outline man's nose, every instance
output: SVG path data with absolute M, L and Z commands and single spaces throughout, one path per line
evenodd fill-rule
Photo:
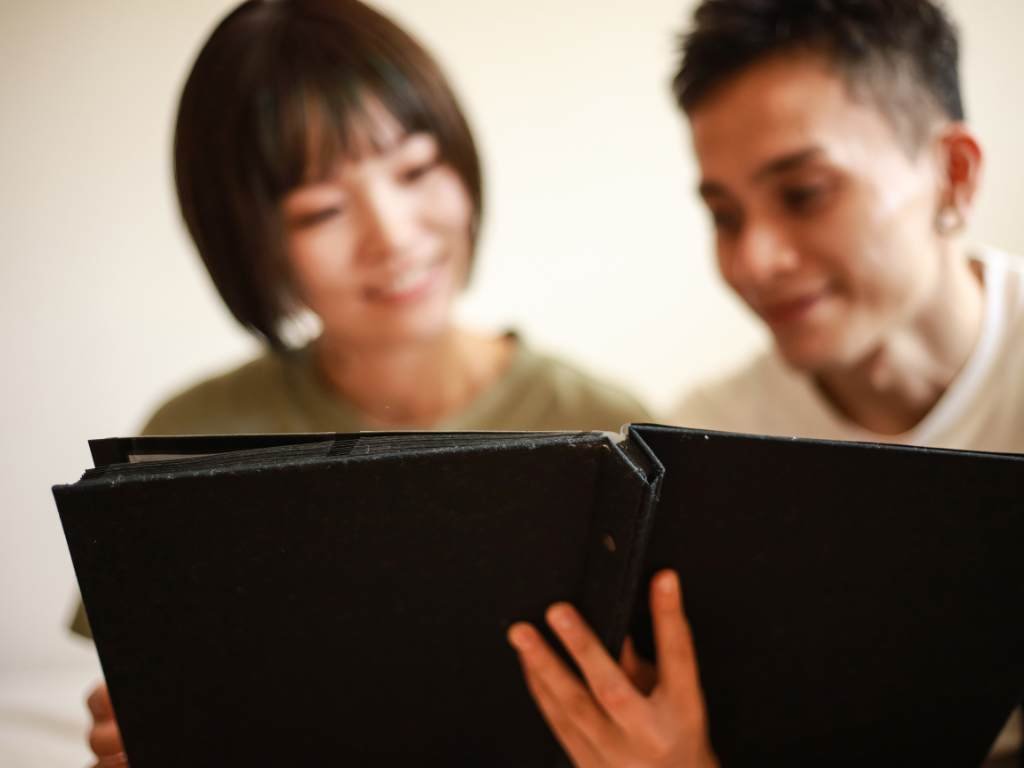
M 724 265 L 729 272 L 730 282 L 738 282 L 743 284 L 760 285 L 770 282 L 780 275 L 795 268 L 798 262 L 798 253 L 792 242 L 780 228 L 771 224 L 751 222 L 747 225 L 734 245 L 728 264 Z

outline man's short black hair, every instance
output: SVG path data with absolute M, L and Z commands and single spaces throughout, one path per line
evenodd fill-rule
M 920 140 L 925 124 L 939 112 L 955 122 L 965 119 L 959 83 L 959 44 L 956 30 L 943 9 L 933 0 L 703 0 L 694 12 L 692 29 L 682 37 L 682 63 L 672 85 L 679 106 L 688 114 L 724 83 L 762 60 L 779 54 L 808 53 L 820 55 L 841 73 L 855 92 L 866 92 L 900 128 L 909 127 L 913 140 Z

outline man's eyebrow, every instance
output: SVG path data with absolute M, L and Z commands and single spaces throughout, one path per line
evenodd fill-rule
M 814 146 L 795 151 L 769 161 L 763 165 L 751 176 L 754 183 L 761 182 L 770 177 L 779 175 L 791 171 L 812 160 L 822 153 L 821 147 Z
M 706 200 L 715 197 L 723 197 L 728 195 L 726 188 L 721 184 L 714 181 L 705 180 L 700 182 L 697 191 L 700 197 Z
M 823 154 L 819 146 L 812 146 L 786 154 L 768 161 L 755 171 L 751 178 L 756 183 L 760 183 L 773 176 L 780 175 L 793 170 Z M 699 195 L 706 200 L 715 197 L 724 197 L 729 195 L 728 189 L 720 183 L 713 180 L 703 180 L 699 185 L 697 190 Z

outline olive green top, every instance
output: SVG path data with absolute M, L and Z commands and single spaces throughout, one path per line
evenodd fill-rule
M 232 371 L 203 382 L 172 398 L 155 413 L 142 432 L 150 435 L 273 433 L 304 432 L 355 432 L 370 429 L 356 409 L 328 389 L 314 366 L 310 346 L 283 354 L 268 353 Z M 645 418 L 646 412 L 637 400 L 622 390 L 588 376 L 571 365 L 535 351 L 513 336 L 515 347 L 505 373 L 458 413 L 433 427 L 439 430 L 617 430 L 625 423 Z
M 156 411 L 141 433 L 147 435 L 228 434 L 310 432 L 355 432 L 368 429 L 357 410 L 328 390 L 315 369 L 309 347 L 286 353 L 267 353 L 231 371 L 199 383 L 169 400 Z M 436 430 L 603 430 L 616 431 L 625 423 L 649 420 L 649 414 L 639 401 L 623 390 L 596 379 L 565 362 L 532 350 L 518 338 L 513 356 L 503 376 L 458 413 L 436 426 Z M 72 623 L 72 630 L 87 637 L 91 635 L 81 604 Z

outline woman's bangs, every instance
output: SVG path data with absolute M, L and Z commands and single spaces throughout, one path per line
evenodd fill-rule
M 320 181 L 330 176 L 344 158 L 356 158 L 385 148 L 382 137 L 386 132 L 380 123 L 382 111 L 394 119 L 405 133 L 428 131 L 443 139 L 443 134 L 417 87 L 401 69 L 379 52 L 346 50 L 342 52 L 332 39 L 331 50 L 317 51 L 317 41 L 307 39 L 305 49 L 292 48 L 282 65 L 271 76 L 271 83 L 258 115 L 258 148 L 254 154 L 261 166 L 260 171 L 272 194 L 278 198 L 301 184 Z

